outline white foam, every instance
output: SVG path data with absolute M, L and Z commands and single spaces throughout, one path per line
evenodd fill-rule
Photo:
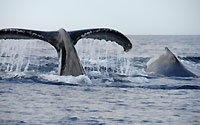
M 147 78 L 143 77 L 127 77 L 126 79 L 134 83 L 148 83 L 149 81 Z
M 90 78 L 84 75 L 80 75 L 75 77 L 76 76 L 70 76 L 72 75 L 66 76 L 62 76 L 50 74 L 43 74 L 40 76 L 44 79 L 49 80 L 47 81 L 62 82 L 66 83 L 79 84 L 88 84 L 88 85 L 92 84 L 92 81 L 89 79 Z

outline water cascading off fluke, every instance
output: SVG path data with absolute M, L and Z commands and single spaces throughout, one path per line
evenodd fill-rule
M 7 72 L 24 73 L 29 72 L 36 73 L 45 72 L 49 72 L 56 69 L 57 71 L 58 65 L 57 58 L 57 54 L 54 48 L 46 43 L 42 41 L 34 40 L 1 40 L 0 43 L 0 71 L 3 72 Z M 56 60 L 57 61 L 52 61 L 52 60 Z
M 0 64 L 1 62 L 0 69 L 1 71 L 10 72 L 21 72 L 26 71 L 30 61 L 29 58 L 31 50 L 27 47 L 30 46 L 31 42 L 29 41 L 21 41 L 19 45 L 19 43 L 17 39 L 16 41 L 10 40 L 2 40 L 1 43 L 0 58 L 1 58 Z
M 82 64 L 86 71 L 87 72 L 94 72 L 104 73 L 108 75 L 113 73 L 123 75 L 129 75 L 130 61 L 130 56 L 126 53 L 124 52 L 122 47 L 118 46 L 117 44 L 112 42 L 108 42 L 104 40 L 97 40 L 87 39 L 83 39 L 79 41 L 76 46 L 75 46 L 79 56 Z

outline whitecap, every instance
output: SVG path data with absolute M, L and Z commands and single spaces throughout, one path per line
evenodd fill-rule
M 92 83 L 92 82 L 89 78 L 89 77 L 85 75 L 73 76 L 70 75 L 66 76 L 62 76 L 50 74 L 43 74 L 41 75 L 40 76 L 40 77 L 46 80 L 56 82 L 70 83 L 75 84 L 84 84 L 91 85 Z

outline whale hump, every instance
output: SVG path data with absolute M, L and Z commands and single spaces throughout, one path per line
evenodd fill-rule
M 117 43 L 123 47 L 124 49 L 124 51 L 129 51 L 132 47 L 132 45 L 128 38 L 121 33 L 115 30 L 106 28 L 97 28 L 95 29 L 88 29 L 73 31 L 69 32 L 69 34 L 74 42 L 74 46 L 77 42 L 77 41 L 83 38 L 87 38 L 96 39 L 100 40 L 113 41 Z
M 150 59 L 150 60 L 147 64 L 147 66 L 146 71 L 149 72 L 156 73 L 154 74 L 170 77 L 170 76 L 183 77 L 197 77 L 197 75 L 196 74 L 192 72 L 182 64 L 170 50 L 166 47 L 165 48 L 165 54 L 163 54 L 157 57 Z

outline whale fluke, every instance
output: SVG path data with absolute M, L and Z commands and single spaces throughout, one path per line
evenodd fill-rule
M 156 74 L 165 76 L 169 77 L 173 76 L 180 77 L 198 77 L 198 75 L 194 73 L 184 66 L 176 57 L 166 46 L 165 48 L 165 52 L 166 50 L 165 54 L 160 55 L 159 57 L 153 58 L 147 63 L 147 67 L 146 70 L 147 72 L 151 72 Z
M 41 31 L 25 29 L 8 28 L 6 29 L 1 29 L 0 32 L 0 39 L 39 39 L 45 41 L 49 43 L 57 50 L 58 56 L 61 60 L 61 64 L 60 75 L 71 75 L 76 76 L 85 74 L 85 72 L 80 62 L 80 60 L 78 56 L 74 46 L 80 39 L 85 38 L 99 39 L 99 40 L 103 39 L 107 41 L 114 41 L 116 42 L 124 48 L 124 51 L 129 51 L 132 47 L 132 45 L 128 38 L 118 31 L 106 28 L 89 29 L 73 31 L 68 32 L 63 29 L 61 29 L 58 31 Z

